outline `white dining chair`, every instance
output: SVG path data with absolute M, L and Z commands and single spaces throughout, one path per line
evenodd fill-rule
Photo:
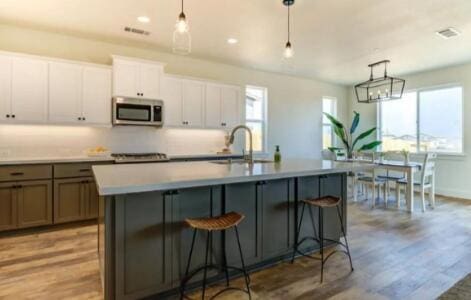
M 372 199 L 372 207 L 373 209 L 376 205 L 377 194 L 379 197 L 381 193 L 381 188 L 383 188 L 383 196 L 385 201 L 385 205 L 387 208 L 386 188 L 386 184 L 387 180 L 379 177 L 378 177 L 377 173 L 378 171 L 375 167 L 372 172 L 364 174 L 364 175 L 357 178 L 356 184 L 366 186 L 366 198 L 368 201 L 369 191 L 371 189 Z M 359 158 L 360 160 L 373 163 L 375 161 L 375 157 L 374 153 L 364 152 Z
M 437 157 L 437 153 L 426 153 L 420 174 L 420 179 L 417 181 L 414 179 L 414 190 L 418 189 L 420 192 L 422 204 L 422 211 L 425 212 L 426 211 L 425 198 L 425 191 L 428 190 L 429 196 L 429 201 L 432 208 L 435 208 L 435 162 Z M 401 200 L 400 198 L 401 192 L 401 188 L 406 186 L 409 179 L 402 179 L 397 181 L 396 193 L 397 205 L 399 209 Z
M 378 177 L 386 180 L 386 199 L 389 199 L 389 195 L 391 188 L 391 183 L 395 184 L 396 193 L 397 191 L 397 185 L 398 187 L 397 181 L 402 180 L 406 178 L 406 176 L 404 172 L 392 171 L 387 169 L 380 175 L 378 175 Z M 401 161 L 405 162 L 404 156 L 403 155 L 392 152 L 386 152 L 384 159 L 386 160 Z M 396 200 L 397 202 L 397 197 Z

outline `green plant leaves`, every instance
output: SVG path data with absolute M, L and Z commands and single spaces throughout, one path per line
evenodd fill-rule
M 323 113 L 330 121 L 335 127 L 344 128 L 344 125 L 333 116 L 327 113 Z
M 357 143 L 361 140 L 369 136 L 376 131 L 377 127 L 374 127 L 364 132 L 357 137 L 354 142 L 352 148 L 354 148 Z
M 360 120 L 360 114 L 358 112 L 354 111 L 354 118 L 352 122 L 352 124 L 350 130 L 350 134 L 353 134 L 356 130 L 359 124 Z
M 380 141 L 375 141 L 370 143 L 369 143 L 362 146 L 359 150 L 359 151 L 363 151 L 372 150 L 376 148 L 383 143 Z

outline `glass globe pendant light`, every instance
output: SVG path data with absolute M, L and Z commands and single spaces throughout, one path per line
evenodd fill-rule
M 189 32 L 189 27 L 188 22 L 184 13 L 184 0 L 181 0 L 181 12 L 178 17 L 173 35 L 173 52 L 177 54 L 186 55 L 191 54 L 191 36 Z
M 284 57 L 289 59 L 290 58 L 294 56 L 294 51 L 290 41 L 290 6 L 294 4 L 295 0 L 283 0 L 283 4 L 288 7 L 288 39 L 286 44 L 285 45 L 284 53 Z

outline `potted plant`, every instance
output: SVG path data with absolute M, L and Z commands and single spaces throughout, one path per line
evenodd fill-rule
M 408 150 L 404 149 L 403 150 L 402 148 L 401 153 L 404 157 L 404 162 L 406 165 L 410 163 L 410 152 Z
M 349 129 L 348 129 L 339 121 L 334 117 L 327 113 L 323 113 L 329 120 L 333 126 L 336 136 L 342 141 L 344 148 L 334 147 L 330 147 L 329 150 L 333 152 L 337 152 L 341 150 L 345 151 L 348 159 L 353 159 L 353 154 L 356 150 L 358 152 L 376 149 L 382 142 L 376 140 L 358 147 L 358 143 L 362 140 L 368 137 L 374 133 L 378 128 L 374 127 L 360 134 L 354 139 L 354 135 L 358 127 L 360 120 L 360 114 L 354 110 L 354 116 L 353 121 Z

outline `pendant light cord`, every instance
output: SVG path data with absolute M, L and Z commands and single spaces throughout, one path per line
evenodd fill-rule
M 182 0 L 181 3 L 181 11 L 183 14 L 184 10 L 184 0 Z
M 290 5 L 288 5 L 288 42 L 290 42 Z

